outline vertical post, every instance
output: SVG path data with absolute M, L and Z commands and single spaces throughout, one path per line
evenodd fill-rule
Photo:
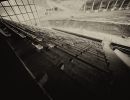
M 101 10 L 102 6 L 103 0 L 101 0 L 99 8 L 99 12 Z
M 107 5 L 106 9 L 107 11 L 111 2 L 111 0 L 109 0 L 108 4 Z
M 92 6 L 91 10 L 93 11 L 94 10 L 95 0 L 93 0 Z
M 28 0 L 27 1 L 30 8 L 35 21 L 35 24 L 36 22 L 37 24 L 36 19 L 34 15 L 33 11 Z
M 14 10 L 9 1 L 6 1 L 10 4 L 9 5 L 14 13 L 14 14 L 16 17 L 19 23 L 20 23 L 20 21 L 17 15 Z
M 31 19 L 28 13 L 24 3 L 23 0 L 21 0 L 25 9 L 26 12 L 31 23 L 32 25 Z
M 10 16 L 8 12 L 6 10 L 2 3 L 1 4 L 2 6 L 9 17 L 11 21 L 12 20 L 13 22 L 13 20 Z
M 121 10 L 125 1 L 126 0 L 123 0 L 123 1 L 119 9 L 120 10 Z
M 116 0 L 115 5 L 114 3 L 113 10 L 114 10 L 119 0 Z
M 25 17 L 24 17 L 22 12 L 16 0 L 14 0 L 14 1 L 18 7 L 22 16 L 24 20 L 25 23 L 26 21 Z

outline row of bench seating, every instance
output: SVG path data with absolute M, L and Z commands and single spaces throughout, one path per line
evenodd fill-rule
M 72 35 L 67 35 L 63 32 L 61 32 L 53 31 L 42 29 L 46 31 L 44 31 L 40 30 L 40 34 L 42 34 L 43 35 L 39 35 L 39 34 L 39 30 L 38 30 L 33 27 L 25 25 L 25 26 L 18 23 L 13 22 L 9 21 L 10 25 L 14 28 L 16 28 L 19 32 L 19 30 L 30 39 L 34 42 L 35 41 L 37 42 L 33 44 L 37 44 L 41 43 L 41 47 L 43 45 L 43 41 L 47 44 L 49 44 L 50 43 L 60 47 L 60 49 L 61 49 L 78 58 L 83 60 L 88 63 L 93 64 L 93 65 L 102 69 L 106 68 L 109 66 L 107 61 L 105 57 L 105 56 L 101 43 L 99 42 L 87 39 L 86 39 Z M 40 36 L 41 40 L 39 41 L 39 36 Z M 20 33 L 18 32 L 17 32 L 18 34 Z M 43 33 L 46 32 L 48 33 Z M 93 56 L 88 56 L 91 55 Z M 36 31 L 33 31 L 34 30 Z
M 63 71 L 59 70 L 60 69 L 56 67 L 60 67 L 61 59 L 62 58 L 57 50 L 52 50 L 52 49 L 48 51 L 44 50 L 43 50 L 42 54 L 41 52 L 39 53 L 35 51 L 32 54 L 31 50 L 35 50 L 34 49 L 31 44 L 32 40 L 27 38 L 29 37 L 27 35 L 25 38 L 19 37 L 21 36 L 17 34 L 22 32 L 22 28 L 19 32 L 19 28 L 12 26 L 14 25 L 8 25 L 11 27 L 8 27 L 18 31 L 14 34 L 15 31 L 12 32 L 12 37 L 9 39 L 12 41 L 9 41 L 14 49 L 14 50 L 27 66 L 29 68 L 36 78 L 36 81 L 37 79 L 39 85 L 45 87 L 45 88 L 54 99 L 61 98 L 58 100 L 61 100 L 62 97 L 58 97 L 59 93 L 64 97 L 68 98 L 68 95 L 75 97 L 74 94 L 67 93 L 70 91 L 74 92 L 77 89 L 74 89 L 80 86 L 76 86 L 72 79 L 71 81 L 70 75 L 69 78 L 68 78 L 67 74 L 63 74 Z M 54 92 L 54 88 L 56 88 L 56 92 Z M 65 56 L 63 56 L 64 59 L 66 55 L 65 53 Z M 72 89 L 69 90 L 70 86 Z M 82 91 L 77 91 L 78 93 Z M 63 83 L 67 83 L 67 85 L 65 84 Z M 3 24 L 6 25 L 7 23 Z M 81 90 L 83 89 L 78 88 Z M 14 36 L 17 35 L 16 37 Z M 57 80 L 58 77 L 58 82 Z M 73 85 L 68 85 L 71 84 Z M 46 40 L 45 42 L 47 42 Z M 31 55 L 30 53 L 31 51 Z M 72 84 L 73 82 L 74 84 Z M 30 37 L 31 39 L 31 36 Z M 58 58 L 60 59 L 57 59 Z M 78 97 L 78 94 L 77 95 Z M 79 96 L 80 98 L 80 95 Z

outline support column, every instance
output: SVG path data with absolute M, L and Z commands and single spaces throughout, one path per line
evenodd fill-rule
M 122 9 L 123 5 L 126 0 L 123 0 L 123 1 L 119 9 L 120 11 Z
M 101 0 L 99 8 L 99 12 L 102 8 L 102 6 L 103 0 Z
M 115 8 L 119 0 L 116 0 L 116 1 L 112 9 L 111 8 L 112 11 L 116 9 Z
M 93 0 L 92 6 L 91 10 L 93 11 L 94 10 L 95 0 Z
M 111 2 L 111 0 L 109 0 L 108 5 L 107 3 L 106 11 L 107 11 Z

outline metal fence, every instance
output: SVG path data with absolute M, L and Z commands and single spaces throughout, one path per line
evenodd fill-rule
M 130 0 L 83 0 L 84 3 L 81 8 L 82 11 L 106 11 L 111 10 L 109 11 L 118 10 L 124 10 L 128 9 L 126 10 L 130 9 Z

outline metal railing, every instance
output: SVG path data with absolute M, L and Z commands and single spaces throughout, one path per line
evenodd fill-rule
M 91 0 L 87 1 L 89 0 L 84 0 L 84 3 L 81 8 L 82 11 L 106 11 L 111 10 L 109 11 L 118 10 L 125 10 L 130 9 L 130 0 Z

